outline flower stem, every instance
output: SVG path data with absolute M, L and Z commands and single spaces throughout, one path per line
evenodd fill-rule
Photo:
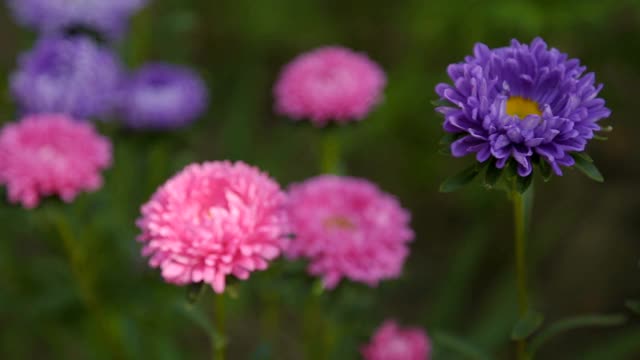
M 336 174 L 340 173 L 340 140 L 336 129 L 328 129 L 324 131 L 322 142 L 321 169 L 322 173 L 332 174 Z
M 224 360 L 227 341 L 225 337 L 225 301 L 224 294 L 214 294 L 213 328 L 214 330 L 211 336 L 213 359 L 216 360 Z
M 517 191 L 513 191 L 512 195 L 514 215 L 515 246 L 516 278 L 518 301 L 518 308 L 520 318 L 524 317 L 527 312 L 529 307 L 527 279 L 526 250 L 526 220 L 525 216 L 526 210 L 525 205 L 524 196 Z M 530 357 L 527 351 L 527 344 L 526 339 L 517 341 L 517 360 L 529 360 Z
M 57 211 L 52 211 L 50 218 L 60 237 L 71 267 L 71 271 L 77 285 L 80 297 L 84 305 L 87 309 L 94 317 L 98 324 L 100 330 L 105 338 L 112 353 L 113 358 L 118 359 L 122 359 L 126 358 L 126 353 L 122 344 L 118 328 L 111 321 L 93 291 L 92 276 L 91 272 L 87 268 L 89 265 L 85 255 L 81 250 L 78 243 L 75 238 L 73 230 L 66 217 Z

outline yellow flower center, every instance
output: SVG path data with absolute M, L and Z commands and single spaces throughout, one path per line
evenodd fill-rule
M 335 217 L 330 217 L 325 220 L 324 223 L 324 227 L 327 229 L 333 229 L 350 230 L 355 229 L 355 225 L 348 219 L 344 217 L 340 216 L 333 216 Z
M 522 119 L 529 115 L 536 115 L 541 116 L 542 112 L 536 102 L 532 100 L 518 96 L 512 96 L 507 100 L 506 107 L 506 113 L 511 116 L 516 116 Z

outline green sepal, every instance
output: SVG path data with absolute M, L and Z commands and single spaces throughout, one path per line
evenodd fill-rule
M 593 180 L 599 182 L 604 182 L 604 178 L 598 169 L 594 164 L 590 156 L 585 153 L 574 153 L 570 155 L 575 159 L 575 163 L 574 167 L 584 173 L 588 177 Z
M 606 141 L 609 139 L 606 137 L 601 136 L 597 135 L 594 135 L 593 139 L 596 140 L 602 141 Z
M 524 177 L 518 176 L 516 180 L 515 187 L 515 189 L 518 193 L 523 194 L 528 190 L 532 183 L 533 177 L 532 173 L 530 176 Z
M 446 179 L 440 186 L 440 192 L 448 193 L 449 192 L 453 192 L 461 188 L 469 183 L 476 178 L 482 169 L 483 165 L 479 163 L 476 163 L 457 174 Z
M 497 168 L 495 164 L 495 159 L 488 164 L 485 173 L 484 183 L 487 188 L 491 189 L 495 189 L 497 184 L 500 179 L 504 169 Z
M 432 105 L 437 107 L 444 106 L 451 107 L 455 107 L 455 104 L 454 104 L 449 101 L 445 99 L 440 99 L 436 100 L 432 100 L 431 103 Z
M 451 144 L 462 137 L 465 136 L 465 133 L 447 133 L 440 139 L 439 144 L 442 145 L 449 145 Z
M 524 316 L 517 321 L 512 330 L 511 335 L 511 340 L 521 340 L 525 339 L 529 337 L 540 328 L 543 323 L 544 319 L 543 315 L 535 311 L 529 310 Z
M 186 297 L 187 301 L 189 304 L 193 304 L 197 302 L 203 292 L 204 284 L 204 282 L 199 282 L 197 283 L 193 283 L 189 284 L 186 288 Z
M 541 160 L 538 165 L 541 175 L 542 176 L 544 181 L 547 182 L 552 178 L 553 174 L 551 166 L 545 161 Z

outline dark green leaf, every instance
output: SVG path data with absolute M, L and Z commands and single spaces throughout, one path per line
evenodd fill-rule
M 455 336 L 441 332 L 436 332 L 433 337 L 436 345 L 454 352 L 460 355 L 463 359 L 486 360 L 491 358 L 481 350 L 476 347 L 465 340 Z
M 595 162 L 594 161 L 591 156 L 586 153 L 582 152 L 583 153 L 574 153 L 573 155 L 574 158 L 579 157 L 591 163 Z
M 628 320 L 624 315 L 616 314 L 611 315 L 588 315 L 578 316 L 561 320 L 553 324 L 533 339 L 530 346 L 531 352 L 534 353 L 546 342 L 556 336 L 569 331 L 582 328 L 595 327 L 610 327 L 623 325 Z
M 496 168 L 494 160 L 487 167 L 485 174 L 485 185 L 490 188 L 495 188 L 496 185 L 502 175 L 503 169 Z
M 459 189 L 464 186 L 470 182 L 479 174 L 480 170 L 478 164 L 474 164 L 461 172 L 447 179 L 441 184 L 440 189 L 441 192 L 453 192 Z
M 532 335 L 536 331 L 537 331 L 544 321 L 544 317 L 540 313 L 533 311 L 529 311 L 521 318 L 520 318 L 513 328 L 511 334 L 511 340 L 520 340 L 525 339 Z
M 625 302 L 625 306 L 636 315 L 640 315 L 640 301 L 636 300 L 628 300 Z
M 571 154 L 575 161 L 575 168 L 582 172 L 588 177 L 595 181 L 600 182 L 604 182 L 604 178 L 600 172 L 590 159 L 587 154 L 581 153 L 579 154 Z
M 518 176 L 516 182 L 516 191 L 517 191 L 521 194 L 523 194 L 528 190 L 532 183 L 533 175 L 528 175 L 530 176 L 524 177 Z
M 609 139 L 606 137 L 601 136 L 597 135 L 594 135 L 593 139 L 596 140 L 602 141 L 606 141 Z

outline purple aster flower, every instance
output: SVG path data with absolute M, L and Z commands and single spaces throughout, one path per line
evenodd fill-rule
M 83 37 L 73 39 L 57 38 L 45 38 L 39 41 L 33 49 L 20 57 L 18 69 L 11 75 L 11 92 L 24 113 L 65 113 L 77 118 L 85 118 L 105 115 L 112 110 L 117 98 L 117 90 L 121 80 L 121 67 L 116 57 L 108 50 Z
M 144 6 L 147 0 L 7 0 L 10 7 L 13 11 L 15 17 L 19 23 L 36 29 L 47 34 L 65 32 L 70 29 L 84 28 L 93 30 L 108 38 L 116 38 L 123 34 L 127 26 L 128 21 L 131 15 Z
M 126 82 L 122 91 L 119 108 L 126 125 L 132 128 L 143 129 L 147 128 L 162 129 L 173 129 L 187 125 L 199 117 L 207 107 L 208 93 L 205 84 L 195 72 L 187 68 L 167 64 L 157 63 L 146 65 L 133 74 Z
M 557 175 L 562 175 L 561 166 L 573 166 L 575 162 L 571 154 L 584 151 L 587 143 L 601 127 L 597 122 L 611 115 L 603 99 L 597 97 L 603 85 L 596 85 L 594 73 L 585 73 L 586 68 L 576 59 L 569 59 L 567 55 L 554 48 L 549 48 L 542 39 L 537 38 L 529 45 L 513 40 L 510 46 L 491 50 L 481 42 L 475 46 L 473 56 L 466 57 L 464 62 L 450 65 L 447 71 L 454 85 L 441 83 L 435 88 L 438 95 L 450 104 L 438 107 L 437 111 L 445 116 L 444 131 L 455 134 L 457 139 L 451 145 L 451 152 L 456 158 L 475 153 L 478 162 L 495 161 L 496 168 L 503 169 L 510 158 L 516 162 L 518 175 L 523 177 L 530 176 L 535 162 L 547 162 Z

